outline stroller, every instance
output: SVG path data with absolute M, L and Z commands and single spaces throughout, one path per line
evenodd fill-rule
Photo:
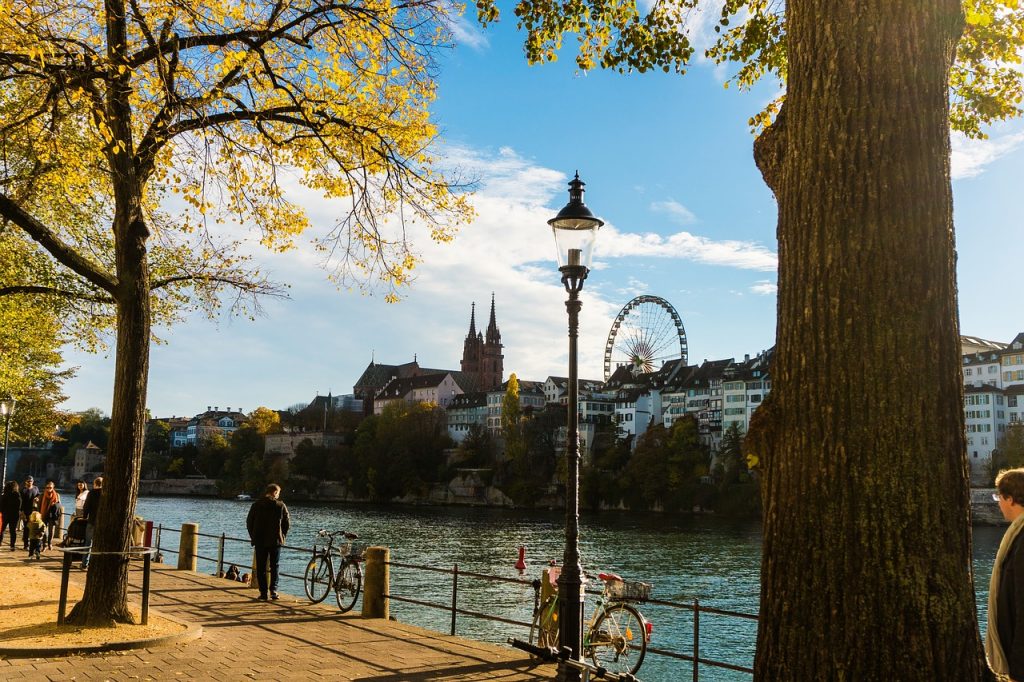
M 71 521 L 67 529 L 63 540 L 59 546 L 66 548 L 82 547 L 86 545 L 86 523 L 84 519 L 75 517 Z M 84 558 L 84 554 L 81 558 Z

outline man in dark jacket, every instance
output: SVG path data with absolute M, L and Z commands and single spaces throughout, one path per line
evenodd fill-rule
M 275 600 L 279 598 L 277 591 L 279 572 L 280 549 L 284 542 L 289 529 L 290 521 L 287 506 L 279 500 L 280 486 L 272 483 L 267 486 L 264 496 L 252 504 L 246 522 L 251 542 L 254 548 L 256 568 L 256 576 L 260 594 L 259 599 L 265 601 L 268 597 L 268 585 L 267 572 L 269 563 L 270 578 L 269 583 L 269 598 Z
M 34 480 L 32 476 L 26 476 L 24 483 L 21 490 L 21 507 L 20 513 L 22 521 L 23 529 L 22 539 L 23 543 L 23 549 L 27 551 L 28 547 L 29 532 L 28 527 L 28 519 L 33 510 L 33 506 L 36 499 L 40 494 L 39 490 L 34 484 Z
M 93 482 L 93 488 L 86 498 L 83 508 L 83 518 L 86 522 L 85 537 L 85 544 L 91 546 L 95 529 L 99 506 L 102 493 L 103 477 L 96 477 Z M 89 561 L 89 554 L 85 554 L 82 561 L 82 569 L 87 569 Z

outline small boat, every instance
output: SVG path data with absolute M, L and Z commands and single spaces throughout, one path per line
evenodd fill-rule
M 235 499 L 239 501 L 249 501 L 252 499 L 250 495 L 243 493 L 238 495 L 237 495 Z

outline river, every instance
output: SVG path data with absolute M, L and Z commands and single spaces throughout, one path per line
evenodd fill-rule
M 614 571 L 626 578 L 652 583 L 656 599 L 690 602 L 696 597 L 703 606 L 754 614 L 758 610 L 761 533 L 757 522 L 731 521 L 712 517 L 672 518 L 651 514 L 602 512 L 581 514 L 581 551 L 585 569 Z M 519 545 L 526 546 L 527 578 L 537 577 L 549 559 L 562 559 L 564 516 L 556 512 L 454 507 L 417 507 L 289 503 L 292 525 L 287 544 L 309 548 L 318 529 L 346 529 L 360 534 L 360 542 L 391 547 L 392 561 L 470 571 L 511 578 L 521 577 L 514 567 Z M 201 534 L 244 538 L 248 502 L 195 498 L 140 497 L 137 514 L 173 530 L 185 522 L 199 523 Z M 700 657 L 751 667 L 756 635 L 756 622 L 735 617 L 700 614 Z M 528 586 L 476 580 L 464 576 L 459 579 L 459 608 L 529 622 L 534 591 Z M 652 646 L 692 655 L 693 620 L 692 612 L 644 603 L 640 609 L 654 624 Z M 391 572 L 391 593 L 445 605 L 451 602 L 451 576 L 395 567 Z M 988 579 L 1003 528 L 980 527 L 974 528 L 974 564 L 981 626 L 984 632 Z M 511 636 L 525 639 L 528 629 L 460 615 L 456 634 L 500 644 Z M 644 682 L 666 682 L 692 678 L 691 663 L 649 654 L 638 674 Z M 450 628 L 450 612 L 392 601 L 391 614 L 399 620 L 445 632 Z M 702 665 L 699 680 L 711 682 L 750 681 L 751 675 Z M 248 571 L 252 553 L 246 544 L 227 542 L 224 560 Z M 283 572 L 301 576 L 309 553 L 283 552 Z M 198 554 L 216 559 L 218 541 L 203 537 Z M 282 579 L 282 592 L 304 596 L 300 580 Z M 161 547 L 178 550 L 178 533 L 164 530 Z M 215 573 L 215 563 L 200 560 L 199 571 Z M 165 562 L 176 562 L 176 555 L 165 551 Z

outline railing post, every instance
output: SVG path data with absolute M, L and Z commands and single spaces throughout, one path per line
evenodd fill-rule
M 450 634 L 454 637 L 456 633 L 457 603 L 458 587 L 458 564 L 455 564 L 453 574 L 452 600 L 451 615 L 451 623 Z
M 157 554 L 161 553 L 162 526 L 162 523 L 157 525 L 156 542 L 156 546 Z
M 177 569 L 183 570 L 196 571 L 197 557 L 199 525 L 195 523 L 183 523 L 181 528 Z
M 222 577 L 224 572 L 223 565 L 225 540 L 226 536 L 222 533 L 219 540 L 217 570 L 217 577 Z
M 69 575 L 73 557 L 71 552 L 64 551 L 63 556 L 60 593 L 59 597 L 58 616 L 57 623 L 62 626 L 65 622 L 65 614 L 67 602 L 67 595 L 69 583 Z
M 699 682 L 699 656 L 700 652 L 699 629 L 699 600 L 694 598 L 694 617 L 693 640 L 693 682 Z
M 389 548 L 376 546 L 367 548 L 365 555 L 366 561 L 364 580 L 364 594 L 361 614 L 365 617 L 389 619 L 389 602 L 390 586 L 389 563 L 390 559 Z
M 152 550 L 148 547 L 144 549 L 144 557 L 142 591 L 141 624 L 144 626 L 148 624 L 149 603 L 150 593 L 150 576 L 151 568 Z

